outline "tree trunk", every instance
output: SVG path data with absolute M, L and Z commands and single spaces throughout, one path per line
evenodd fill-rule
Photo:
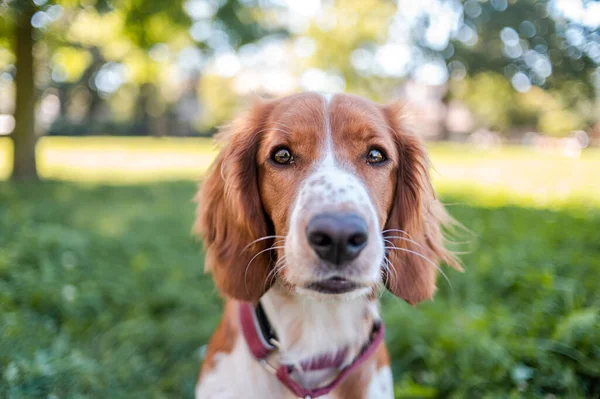
M 34 10 L 27 10 L 18 16 L 15 26 L 15 51 L 17 68 L 15 82 L 16 88 L 15 119 L 15 126 L 12 136 L 14 143 L 14 158 L 12 180 L 38 180 L 35 155 L 36 138 L 35 127 L 35 116 L 36 96 L 34 75 L 33 38 L 33 28 L 31 24 L 31 17 Z
M 156 133 L 153 129 L 153 118 L 150 114 L 149 110 L 151 105 L 152 98 L 155 94 L 154 86 L 149 83 L 144 83 L 140 86 L 137 99 L 134 122 L 136 127 L 136 134 L 147 136 L 152 135 L 152 133 Z
M 100 96 L 97 88 L 92 90 L 89 86 L 89 82 L 93 75 L 95 73 L 100 70 L 101 66 L 106 62 L 99 48 L 97 47 L 93 47 L 89 50 L 92 56 L 92 62 L 88 68 L 81 77 L 80 81 L 85 86 L 89 93 L 90 97 L 90 101 L 84 119 L 92 131 L 99 128 L 99 124 L 100 108 L 104 102 Z M 106 132 L 98 132 L 104 134 Z

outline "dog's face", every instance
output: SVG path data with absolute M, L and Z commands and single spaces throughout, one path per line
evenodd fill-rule
M 395 168 L 398 163 L 398 155 L 383 113 L 372 103 L 355 97 L 337 96 L 304 95 L 285 99 L 277 104 L 267 118 L 257 157 L 259 190 L 264 208 L 273 224 L 278 263 L 277 273 L 282 282 L 299 292 L 332 294 L 355 293 L 367 293 L 381 282 L 381 266 L 384 260 L 384 242 L 381 232 L 391 208 L 396 180 Z
M 431 297 L 435 289 L 436 263 L 440 260 L 452 262 L 451 254 L 443 247 L 440 225 L 448 217 L 435 199 L 429 182 L 427 157 L 417 137 L 403 131 L 399 123 L 401 108 L 395 105 L 384 107 L 355 96 L 306 93 L 255 105 L 251 112 L 223 131 L 225 145 L 200 192 L 197 228 L 204 238 L 207 250 L 207 268 L 213 272 L 217 284 L 223 293 L 238 299 L 255 301 L 277 280 L 292 292 L 303 295 L 348 297 L 373 293 L 382 282 L 395 294 L 412 303 Z

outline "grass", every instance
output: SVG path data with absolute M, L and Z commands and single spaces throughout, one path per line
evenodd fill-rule
M 449 195 L 463 195 L 467 193 L 478 198 L 478 203 L 492 206 L 503 205 L 509 202 L 547 208 L 555 208 L 574 203 L 586 203 L 600 206 L 600 149 L 586 149 L 578 158 L 570 158 L 535 151 L 526 147 L 505 147 L 487 150 L 480 150 L 456 144 L 435 144 L 430 146 L 430 152 L 435 169 L 433 175 L 434 183 L 439 191 Z
M 197 180 L 208 167 L 216 155 L 212 140 L 205 138 L 191 138 L 179 139 L 175 138 L 129 137 L 43 137 L 36 148 L 39 173 L 43 178 L 65 180 L 89 183 L 100 183 L 123 184 L 171 180 Z M 12 141 L 0 138 L 0 179 L 10 177 L 12 157 Z
M 203 260 L 199 244 L 189 235 L 194 211 L 191 200 L 196 185 L 189 181 L 127 184 L 140 176 L 142 181 L 167 178 L 196 178 L 187 166 L 182 169 L 183 177 L 163 170 L 146 177 L 142 170 L 125 172 L 119 160 L 101 179 L 95 168 L 75 173 L 63 165 L 64 177 L 78 182 L 53 181 L 34 184 L 0 183 L 0 398 L 172 398 L 191 397 L 204 347 L 220 316 L 221 303 L 208 276 L 202 274 Z M 545 194 L 501 188 L 472 181 L 459 185 L 467 176 L 447 171 L 476 169 L 483 164 L 499 170 L 505 183 L 522 178 L 513 168 L 527 162 L 532 153 L 517 149 L 483 154 L 449 146 L 433 148 L 433 156 L 442 179 L 435 182 L 454 216 L 475 232 L 467 254 L 462 256 L 467 269 L 464 275 L 447 269 L 451 286 L 440 278 L 437 299 L 414 308 L 386 294 L 382 302 L 388 332 L 386 339 L 392 353 L 397 398 L 600 397 L 600 241 L 597 236 L 600 219 L 597 191 L 597 153 L 586 153 L 581 160 L 562 159 L 544 164 L 554 171 L 530 184 L 549 187 Z M 128 166 L 131 141 L 97 139 L 96 144 L 86 140 L 90 152 L 114 154 L 119 145 L 124 149 L 120 160 Z M 209 143 L 171 141 L 173 154 L 185 147 L 191 158 L 210 159 Z M 552 186 L 568 166 L 581 171 L 585 177 L 565 176 L 573 184 L 567 197 L 553 192 Z M 44 143 L 53 151 L 71 153 L 73 142 L 61 138 Z M 161 159 L 162 150 L 137 142 L 140 160 L 152 152 Z M 48 176 L 66 158 L 45 156 L 53 160 L 41 174 Z M 118 184 L 100 184 L 116 178 Z

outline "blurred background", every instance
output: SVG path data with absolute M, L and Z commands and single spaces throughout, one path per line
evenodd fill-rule
M 458 246 L 467 273 L 447 272 L 447 279 L 440 277 L 437 299 L 414 309 L 387 295 L 382 299 L 394 369 L 397 398 L 600 397 L 600 75 L 600 1 L 579 0 L 0 0 L 0 363 L 0 396 L 9 398 L 136 397 L 191 397 L 206 343 L 220 316 L 221 302 L 202 266 L 201 245 L 190 234 L 195 209 L 191 201 L 197 183 L 216 155 L 211 136 L 256 96 L 276 97 L 307 90 L 356 93 L 383 103 L 399 99 L 410 104 L 411 122 L 425 138 L 434 164 L 434 184 L 452 214 L 472 231 Z

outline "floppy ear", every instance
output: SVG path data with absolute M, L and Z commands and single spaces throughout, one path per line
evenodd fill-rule
M 429 176 L 429 160 L 423 144 L 419 137 L 403 130 L 401 124 L 402 104 L 393 104 L 382 108 L 396 143 L 399 159 L 394 201 L 385 228 L 387 237 L 397 249 L 388 250 L 387 256 L 390 262 L 390 274 L 386 280 L 386 287 L 395 295 L 414 305 L 421 301 L 432 298 L 436 289 L 437 268 L 442 261 L 460 270 L 460 265 L 455 257 L 444 245 L 443 227 L 454 222 L 436 197 Z
M 223 147 L 210 170 L 196 197 L 197 207 L 197 218 L 193 230 L 203 239 L 206 252 L 205 270 L 212 272 L 215 283 L 222 294 L 243 301 L 256 302 L 269 287 L 267 279 L 271 264 L 270 250 L 260 254 L 263 250 L 270 247 L 272 240 L 253 241 L 269 234 L 269 226 L 259 195 L 256 158 L 259 142 L 259 136 L 272 105 L 267 102 L 256 102 L 249 113 L 223 129 L 219 134 Z

